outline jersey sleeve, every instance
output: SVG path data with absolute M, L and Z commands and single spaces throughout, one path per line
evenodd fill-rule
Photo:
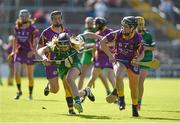
M 106 38 L 108 42 L 113 42 L 117 35 L 117 32 L 111 32 L 104 37 Z
M 50 51 L 55 52 L 55 44 L 52 43 L 54 42 L 50 42 L 46 43 L 46 45 Z
M 40 36 L 40 38 L 38 44 L 38 45 L 45 46 L 47 41 L 47 39 L 44 32 L 42 32 Z
M 144 53 L 143 41 L 142 36 L 138 34 L 137 33 L 136 43 L 135 56 L 136 57 L 138 57 L 143 51 Z

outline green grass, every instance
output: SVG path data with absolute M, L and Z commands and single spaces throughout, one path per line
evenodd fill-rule
M 98 79 L 96 82 L 96 87 L 92 90 L 96 97 L 96 101 L 92 104 L 87 98 L 83 104 L 84 112 L 75 116 L 69 116 L 64 96 L 64 89 L 60 80 L 60 91 L 56 94 L 51 94 L 46 97 L 43 94 L 43 89 L 47 81 L 45 78 L 36 78 L 35 81 L 34 96 L 34 100 L 30 101 L 27 99 L 28 95 L 27 79 L 23 79 L 22 87 L 23 89 L 23 95 L 20 100 L 14 100 L 13 98 L 16 92 L 16 86 L 8 87 L 5 83 L 3 87 L 0 87 L 0 122 L 125 122 L 123 121 L 132 122 L 180 122 L 180 79 L 172 79 L 168 78 L 156 79 L 150 78 L 146 79 L 145 84 L 145 92 L 143 100 L 142 110 L 140 112 L 140 118 L 135 118 L 131 117 L 131 105 L 130 92 L 127 79 L 125 79 L 125 84 L 126 104 L 127 102 L 126 110 L 122 111 L 119 111 L 117 104 L 110 104 L 106 103 L 105 98 L 105 90 L 102 84 Z M 43 106 L 47 109 L 42 109 Z M 6 81 L 5 79 L 2 80 Z

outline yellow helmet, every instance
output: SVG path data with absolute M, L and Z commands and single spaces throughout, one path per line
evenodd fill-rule
M 135 18 L 137 19 L 138 26 L 140 26 L 144 27 L 145 26 L 145 22 L 144 18 L 140 16 L 136 16 Z

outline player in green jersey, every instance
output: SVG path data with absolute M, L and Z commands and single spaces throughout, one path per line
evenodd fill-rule
M 83 82 L 86 75 L 86 73 L 88 69 L 88 68 L 92 63 L 92 50 L 88 51 L 83 52 L 81 59 L 82 67 L 82 75 L 81 73 L 78 85 L 78 88 L 79 90 L 82 89 L 83 86 Z M 87 32 L 91 32 L 95 33 L 95 29 L 93 27 L 93 18 L 91 17 L 87 17 L 85 20 L 85 28 L 86 28 L 84 32 L 82 32 L 84 33 L 78 36 L 80 36 L 84 39 L 83 41 L 84 45 L 86 44 L 95 43 L 95 39 L 91 38 L 87 38 L 83 35 L 87 33 Z
M 70 94 L 74 98 L 75 104 L 74 102 L 74 106 L 78 111 L 79 113 L 84 111 L 83 110 L 80 100 L 80 97 L 83 96 L 88 96 L 88 98 L 92 101 L 94 101 L 94 97 L 90 90 L 90 88 L 85 88 L 84 90 L 78 91 L 77 87 L 75 83 L 76 78 L 79 77 L 79 76 L 81 72 L 81 65 L 80 61 L 78 57 L 78 48 L 80 48 L 81 47 L 77 45 L 79 44 L 72 43 L 70 38 L 68 34 L 66 33 L 60 33 L 58 37 L 54 37 L 51 42 L 47 43 L 47 45 L 43 47 L 38 50 L 38 55 L 43 59 L 43 63 L 47 66 L 50 65 L 50 61 L 45 54 L 45 53 L 52 52 L 55 54 L 55 60 L 60 62 L 57 64 L 56 62 L 57 69 L 60 76 L 63 82 L 63 85 L 67 85 L 69 86 L 64 86 L 66 91 L 65 92 Z
M 153 40 L 151 35 L 145 28 L 145 21 L 143 17 L 139 16 L 136 17 L 138 23 L 137 30 L 142 36 L 143 40 L 144 50 L 144 58 L 140 61 L 145 62 L 152 61 L 153 59 L 153 51 L 157 49 L 156 47 L 156 43 Z M 140 67 L 140 75 L 139 79 L 138 94 L 138 107 L 139 111 L 140 109 L 141 104 L 144 91 L 144 84 L 145 78 L 146 78 L 148 74 L 148 70 L 150 69 L 149 67 L 141 66 Z

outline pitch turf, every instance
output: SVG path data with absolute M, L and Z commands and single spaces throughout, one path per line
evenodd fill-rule
M 180 79 L 161 78 L 161 79 L 148 78 L 145 83 L 145 92 L 143 100 L 142 110 L 140 112 L 140 118 L 135 118 L 131 117 L 131 106 L 130 93 L 127 79 L 125 79 L 125 84 L 126 104 L 127 102 L 126 110 L 120 112 L 116 104 L 110 104 L 106 103 L 105 98 L 106 95 L 105 90 L 100 80 L 96 80 L 95 88 L 92 90 L 96 97 L 96 101 L 92 104 L 87 98 L 83 104 L 84 112 L 75 116 L 68 116 L 68 109 L 66 105 L 62 83 L 60 81 L 60 90 L 57 95 L 51 94 L 46 97 L 43 94 L 43 89 L 47 81 L 43 78 L 35 78 L 34 100 L 30 101 L 28 99 L 28 86 L 27 79 L 23 79 L 22 87 L 23 93 L 22 97 L 18 101 L 13 99 L 15 95 L 16 91 L 16 86 L 9 87 L 5 84 L 6 80 L 4 78 L 4 86 L 0 88 L 0 122 L 6 122 L 4 121 L 15 122 L 122 122 L 126 121 L 131 122 L 180 122 Z

